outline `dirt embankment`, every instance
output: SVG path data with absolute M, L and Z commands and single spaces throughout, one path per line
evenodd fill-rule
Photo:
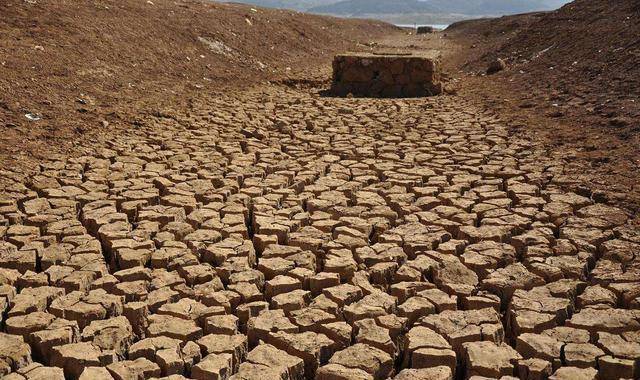
M 308 15 L 290 11 L 271 10 L 234 4 L 183 0 L 91 0 L 75 1 L 41 0 L 35 1 L 7 0 L 0 2 L 0 150 L 0 160 L 6 165 L 22 165 L 64 150 L 76 140 L 119 127 L 130 127 L 143 112 L 152 111 L 164 103 L 185 104 L 192 98 L 215 95 L 215 91 L 232 86 L 236 88 L 261 82 L 299 76 L 300 71 L 313 78 L 319 67 L 329 67 L 333 53 L 348 49 L 367 49 L 366 44 L 384 34 L 394 33 L 397 29 L 388 24 Z
M 481 99 L 486 105 L 512 121 L 514 129 L 538 134 L 556 155 L 570 157 L 572 164 L 565 169 L 572 174 L 581 174 L 591 190 L 601 192 L 600 196 L 638 211 L 640 206 L 640 5 L 633 0 L 606 1 L 602 0 L 577 0 L 554 12 L 519 15 L 493 19 L 469 21 L 455 24 L 446 31 L 446 38 L 460 46 L 451 57 L 454 69 L 471 75 L 465 85 L 461 87 L 461 93 Z M 484 73 L 489 63 L 498 57 L 507 61 L 507 70 L 485 78 Z

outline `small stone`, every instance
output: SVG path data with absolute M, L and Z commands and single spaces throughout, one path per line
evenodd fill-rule
M 557 370 L 553 375 L 549 377 L 549 380 L 598 380 L 598 371 L 593 368 L 562 367 Z
M 191 374 L 191 378 L 199 380 L 227 380 L 232 373 L 233 356 L 230 354 L 221 353 L 223 354 L 212 354 L 208 355 L 192 368 Z
M 9 373 L 26 366 L 32 362 L 31 355 L 31 350 L 28 344 L 25 343 L 22 337 L 1 333 L 0 334 L 0 376 L 8 375 Z
M 463 344 L 464 354 L 464 358 L 467 378 L 474 376 L 481 376 L 497 378 L 504 376 L 513 376 L 514 372 L 514 367 L 522 357 L 518 352 L 506 344 L 498 345 L 492 342 L 473 342 Z
M 490 63 L 487 69 L 487 74 L 491 75 L 504 70 L 506 69 L 506 63 L 503 59 L 499 58 L 496 59 Z

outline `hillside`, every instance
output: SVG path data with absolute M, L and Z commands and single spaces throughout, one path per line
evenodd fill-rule
M 314 7 L 309 9 L 310 12 L 327 14 L 331 14 L 349 16 L 359 16 L 367 14 L 391 14 L 414 13 L 433 13 L 438 10 L 426 2 L 415 0 L 379 0 L 375 1 L 365 0 L 345 0 L 332 4 Z
M 458 13 L 473 16 L 513 14 L 556 9 L 570 1 L 568 0 L 424 0 L 441 12 L 452 13 Z
M 357 43 L 366 43 L 377 36 L 394 32 L 396 28 L 386 24 L 299 14 L 289 11 L 253 8 L 243 5 L 187 0 L 95 0 L 64 2 L 53 0 L 30 2 L 19 0 L 0 1 L 0 127 L 1 161 L 14 154 L 45 154 L 39 147 L 43 144 L 63 149 L 70 139 L 122 125 L 130 125 L 140 114 L 167 102 L 188 102 L 191 97 L 208 95 L 226 86 L 250 85 L 268 80 L 278 80 L 329 65 L 334 52 L 356 48 Z
M 451 26 L 446 32 L 448 37 L 464 46 L 454 59 L 461 61 L 463 70 L 472 73 L 483 73 L 489 63 L 499 57 L 506 60 L 509 69 L 488 79 L 481 77 L 466 86 L 466 90 L 487 101 L 490 107 L 502 109 L 521 121 L 522 128 L 537 131 L 567 157 L 575 157 L 572 170 L 584 173 L 589 167 L 590 179 L 598 188 L 604 189 L 622 199 L 638 198 L 632 202 L 640 204 L 640 185 L 636 183 L 640 177 L 640 42 L 640 7 L 635 0 L 622 0 L 614 2 L 599 0 L 577 0 L 555 12 L 532 14 L 463 22 Z M 533 118 L 522 120 L 527 115 Z
M 332 4 L 337 2 L 341 0 L 244 0 L 240 1 L 236 1 L 246 4 L 250 4 L 259 6 L 272 8 L 291 9 L 299 11 L 305 11 L 309 9 L 314 7 Z M 225 2 L 235 2 L 228 0 L 219 0 Z

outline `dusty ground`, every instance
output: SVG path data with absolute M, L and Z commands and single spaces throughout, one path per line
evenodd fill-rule
M 566 187 L 589 197 L 594 196 L 604 202 L 622 207 L 634 214 L 640 213 L 640 136 L 638 124 L 640 117 L 640 94 L 633 84 L 640 75 L 620 64 L 602 63 L 610 82 L 598 75 L 588 80 L 584 72 L 601 63 L 597 59 L 585 60 L 581 65 L 567 65 L 569 69 L 549 69 L 559 53 L 550 59 L 544 55 L 532 62 L 514 62 L 505 51 L 512 45 L 531 46 L 530 40 L 516 43 L 544 18 L 550 18 L 546 13 L 507 17 L 503 19 L 466 22 L 443 33 L 427 35 L 390 36 L 379 41 L 381 49 L 397 45 L 418 50 L 439 49 L 443 54 L 443 66 L 450 79 L 449 85 L 458 95 L 470 100 L 483 109 L 500 117 L 514 135 L 532 138 L 550 154 L 563 162 L 563 174 L 568 175 Z M 489 62 L 497 56 L 508 60 L 507 70 L 491 76 L 485 74 Z M 557 34 L 563 36 L 579 35 L 581 33 L 564 31 Z M 625 29 L 640 30 L 640 24 Z M 627 61 L 637 61 L 630 57 Z
M 3 167 L 19 168 L 26 176 L 40 160 L 56 153 L 71 154 L 74 141 L 95 139 L 99 135 L 107 135 L 131 128 L 142 118 L 157 111 L 164 104 L 180 104 L 185 108 L 193 98 L 215 96 L 224 89 L 245 87 L 261 83 L 301 77 L 317 79 L 317 69 L 330 64 L 334 53 L 346 50 L 366 50 L 368 41 L 385 34 L 393 33 L 398 29 L 381 22 L 348 20 L 300 14 L 296 12 L 255 8 L 241 5 L 189 0 L 158 0 L 154 1 L 128 0 L 39 1 L 8 0 L 0 2 L 0 132 L 0 161 Z M 31 114 L 41 120 L 29 121 L 26 114 Z
M 271 86 L 195 101 L 190 111 L 169 108 L 121 135 L 82 146 L 83 156 L 41 161 L 41 172 L 26 184 L 16 183 L 2 201 L 0 261 L 6 315 L 0 351 L 4 374 L 17 370 L 25 376 L 47 373 L 49 378 L 149 378 L 176 374 L 201 379 L 233 373 L 236 379 L 280 378 L 303 379 L 446 379 L 478 375 L 490 377 L 556 374 L 555 379 L 634 377 L 640 348 L 639 269 L 634 253 L 640 249 L 638 230 L 628 226 L 625 212 L 563 189 L 562 164 L 534 142 L 513 136 L 499 119 L 460 97 L 405 100 L 340 99 L 321 97 L 314 91 Z
M 506 17 L 494 20 L 474 21 L 458 24 L 447 31 L 447 36 L 461 47 L 456 61 L 456 69 L 468 74 L 484 72 L 489 62 L 498 57 L 507 60 L 508 70 L 488 78 L 471 76 L 467 85 L 461 87 L 464 94 L 484 101 L 490 109 L 497 111 L 505 121 L 509 121 L 514 131 L 520 133 L 536 133 L 552 154 L 563 157 L 570 163 L 566 169 L 568 174 L 578 175 L 584 192 L 599 192 L 598 196 L 637 213 L 640 209 L 640 67 L 640 8 L 635 0 L 623 0 L 612 2 L 593 0 L 577 0 L 555 12 Z
M 638 378 L 640 351 L 640 231 L 632 223 L 630 210 L 609 205 L 612 199 L 583 187 L 583 179 L 573 174 L 576 160 L 551 145 L 533 123 L 518 129 L 516 116 L 468 87 L 492 79 L 464 76 L 456 69 L 467 62 L 460 53 L 465 40 L 397 35 L 378 40 L 376 49 L 443 49 L 450 86 L 458 89 L 458 95 L 413 99 L 346 99 L 321 96 L 326 85 L 317 81 L 330 73 L 328 62 L 312 60 L 297 74 L 274 75 L 270 83 L 242 82 L 239 76 L 218 92 L 179 101 L 168 99 L 141 107 L 135 118 L 123 111 L 128 127 L 70 139 L 67 152 L 32 157 L 38 164 L 34 175 L 3 160 L 6 185 L 0 200 L 0 303 L 3 311 L 0 338 L 0 377 L 11 379 L 229 378 L 236 379 L 425 379 L 498 378 L 605 379 Z

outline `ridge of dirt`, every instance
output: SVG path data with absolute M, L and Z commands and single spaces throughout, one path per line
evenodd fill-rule
M 94 139 L 97 134 L 112 132 L 114 128 L 129 128 L 137 123 L 143 112 L 152 112 L 165 104 L 189 104 L 190 97 L 215 96 L 217 91 L 233 87 L 245 87 L 270 80 L 281 81 L 305 71 L 305 77 L 319 76 L 318 68 L 327 66 L 336 51 L 368 49 L 366 44 L 382 34 L 393 33 L 399 29 L 381 22 L 332 18 L 243 5 L 190 0 L 170 1 L 99 0 L 77 1 L 41 0 L 36 1 L 8 0 L 0 3 L 0 139 L 0 161 L 9 166 L 34 164 L 37 159 L 68 150 L 78 138 Z M 28 115 L 42 120 L 29 122 Z
M 442 37 L 457 47 L 449 47 L 449 69 L 463 76 L 465 83 L 458 89 L 461 95 L 475 98 L 511 122 L 514 130 L 538 135 L 553 153 L 571 159 L 571 165 L 567 166 L 568 174 L 581 175 L 588 188 L 586 193 L 598 192 L 599 196 L 638 212 L 640 208 L 640 61 L 640 7 L 636 1 L 624 0 L 614 2 L 598 0 L 577 0 L 553 12 L 545 12 L 461 22 L 450 26 Z M 484 75 L 487 65 L 498 57 L 507 61 L 507 70 L 491 76 Z

